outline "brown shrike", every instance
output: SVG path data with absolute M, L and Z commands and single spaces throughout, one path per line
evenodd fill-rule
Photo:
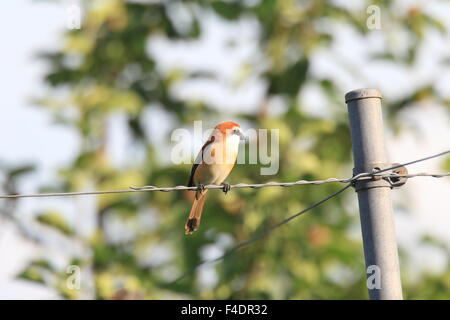
M 198 188 L 196 192 L 193 204 L 187 221 L 185 225 L 185 234 L 192 234 L 199 226 L 205 199 L 208 190 L 203 186 L 211 184 L 224 186 L 223 190 L 226 194 L 230 189 L 230 185 L 224 182 L 230 173 L 236 162 L 240 140 L 245 140 L 244 136 L 238 124 L 233 122 L 224 122 L 217 125 L 208 140 L 203 146 L 197 157 L 195 162 L 192 167 L 188 187 L 196 186 Z

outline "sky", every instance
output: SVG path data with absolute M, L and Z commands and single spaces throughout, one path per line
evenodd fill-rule
M 34 105 L 31 98 L 44 95 L 48 90 L 41 81 L 47 67 L 35 57 L 40 50 L 56 49 L 61 43 L 61 33 L 66 23 L 66 4 L 48 1 L 15 0 L 0 2 L 0 37 L 2 41 L 0 82 L 4 89 L 0 106 L 0 161 L 17 164 L 38 163 L 38 171 L 20 182 L 20 191 L 24 193 L 34 192 L 38 186 L 55 178 L 54 171 L 72 159 L 76 153 L 79 141 L 75 132 L 53 124 L 51 118 Z M 449 41 L 436 34 L 430 36 L 425 50 L 421 51 L 418 67 L 412 70 L 383 63 L 366 64 L 365 56 L 380 45 L 379 36 L 375 31 L 366 42 L 342 24 L 334 30 L 339 39 L 331 50 L 318 52 L 311 67 L 314 73 L 335 79 L 343 93 L 361 87 L 375 87 L 380 89 L 387 98 L 395 98 L 430 79 L 437 79 L 438 89 L 445 93 L 450 86 L 450 73 L 441 72 L 436 61 L 450 53 Z M 441 252 L 417 245 L 418 234 L 433 233 L 450 244 L 450 202 L 448 196 L 450 189 L 450 179 L 415 178 L 408 181 L 404 187 L 393 191 L 397 236 L 400 244 L 412 253 L 416 270 L 441 270 L 444 261 Z M 219 21 L 211 16 L 202 21 L 208 26 L 204 39 L 195 45 L 188 46 L 168 44 L 164 39 L 156 39 L 147 49 L 160 60 L 159 69 L 168 70 L 175 64 L 188 68 L 200 65 L 204 68 L 217 68 L 217 57 L 226 56 L 230 62 L 220 65 L 221 80 L 228 83 L 236 80 L 233 75 L 239 66 L 238 61 L 251 59 L 256 49 L 251 45 L 258 33 L 253 21 L 242 21 L 237 24 Z M 391 159 L 395 162 L 405 162 L 449 149 L 450 119 L 447 112 L 440 106 L 425 103 L 411 107 L 404 115 L 405 124 L 397 135 L 386 129 L 386 141 Z M 8 263 L 0 263 L 0 299 L 57 299 L 55 292 L 41 286 L 15 279 L 15 275 L 32 258 L 41 254 L 55 255 L 63 266 L 66 259 L 57 245 L 44 254 L 34 245 L 23 240 L 15 227 L 0 218 L 0 260 Z M 239 106 L 251 111 L 262 97 L 265 84 L 251 78 L 245 85 L 234 90 L 209 82 L 181 84 L 174 92 L 181 97 L 203 99 L 216 106 L 223 105 L 230 110 Z M 30 218 L 30 213 L 48 208 L 61 208 L 72 222 L 86 225 L 88 231 L 91 217 L 77 217 L 76 212 L 81 208 L 90 208 L 93 200 L 52 198 L 48 199 L 25 199 L 20 201 L 17 213 L 23 219 Z M 119 163 L 126 160 L 122 151 L 128 140 L 120 116 L 110 124 L 115 126 L 113 141 L 117 142 L 110 154 Z M 310 112 L 322 115 L 326 113 L 314 87 L 309 87 L 302 95 Z M 442 172 L 439 160 L 432 160 L 409 167 L 410 172 Z M 222 52 L 224 42 L 238 34 L 248 46 L 229 52 Z M 342 70 L 342 64 L 349 62 L 362 72 L 362 77 L 349 77 Z M 450 6 L 441 4 L 427 7 L 438 15 L 450 17 Z M 156 111 L 146 121 L 171 121 Z M 354 194 L 349 194 L 349 203 L 356 205 Z M 398 1 L 405 6 L 415 1 Z

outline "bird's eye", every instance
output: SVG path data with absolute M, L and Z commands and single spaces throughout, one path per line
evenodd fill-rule
M 233 134 L 238 134 L 239 132 L 239 130 L 237 129 L 233 129 Z

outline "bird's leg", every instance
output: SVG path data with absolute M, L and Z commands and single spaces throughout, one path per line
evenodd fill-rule
M 223 187 L 223 189 L 222 189 L 225 194 L 227 194 L 227 192 L 231 190 L 231 185 L 227 183 L 223 183 L 221 184 Z
M 199 184 L 197 187 L 197 191 L 201 193 L 205 190 L 205 185 L 203 184 Z

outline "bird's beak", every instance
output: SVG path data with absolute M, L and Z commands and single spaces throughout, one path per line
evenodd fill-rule
M 246 136 L 242 133 L 243 132 L 239 130 L 239 133 L 238 134 L 240 138 L 240 140 L 245 141 L 247 141 L 248 140 Z

